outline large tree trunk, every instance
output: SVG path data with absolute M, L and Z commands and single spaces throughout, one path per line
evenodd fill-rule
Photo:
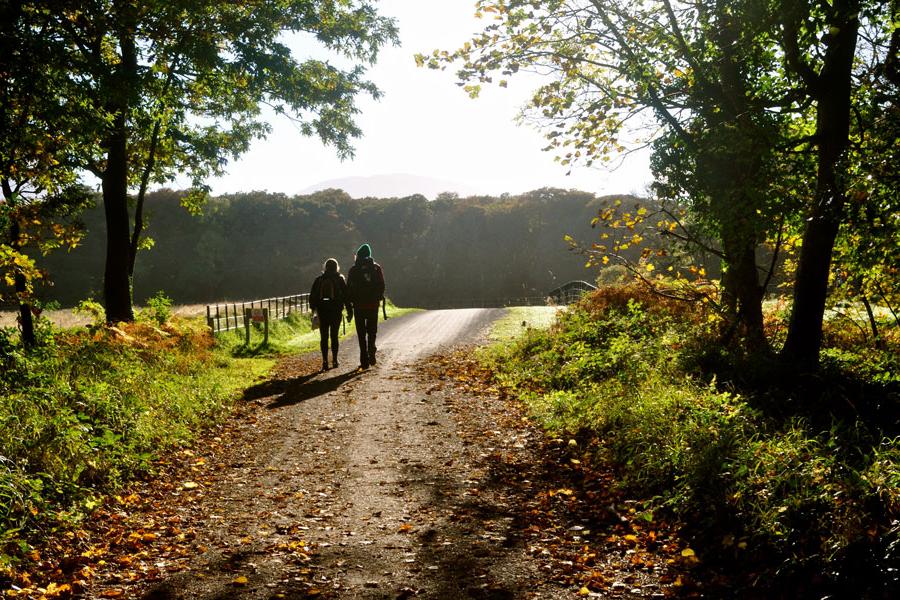
M 784 361 L 802 368 L 816 368 L 822 341 L 822 330 L 829 275 L 834 244 L 840 226 L 845 199 L 845 189 L 841 161 L 849 143 L 852 69 L 859 25 L 857 0 L 835 1 L 835 12 L 842 16 L 834 31 L 829 34 L 824 65 L 818 80 L 816 95 L 818 103 L 816 133 L 818 144 L 817 184 L 814 204 L 808 212 L 799 259 L 794 290 L 794 300 L 787 338 L 782 353 Z
M 107 251 L 104 284 L 104 296 L 107 321 L 112 323 L 122 321 L 130 322 L 134 320 L 131 283 L 131 251 L 130 218 L 128 212 L 128 134 L 127 113 L 135 100 L 138 67 L 133 22 L 133 6 L 120 0 L 113 3 L 121 28 L 118 33 L 121 61 L 114 76 L 110 80 L 111 88 L 106 91 L 110 112 L 114 116 L 105 145 L 107 162 L 102 181 L 102 185 L 107 231 Z
M 129 276 L 130 258 L 130 221 L 127 205 L 127 134 L 124 113 L 118 113 L 112 126 L 113 130 L 107 142 L 107 164 L 102 181 L 102 186 L 107 233 L 106 258 L 104 284 L 104 296 L 107 321 L 111 323 L 122 321 L 133 321 L 134 317 L 132 304 L 131 281 Z

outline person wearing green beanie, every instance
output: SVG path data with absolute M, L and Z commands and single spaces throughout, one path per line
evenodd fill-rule
M 364 369 L 376 364 L 376 344 L 378 313 L 379 306 L 384 296 L 385 288 L 385 281 L 382 267 L 373 260 L 371 246 L 365 242 L 357 249 L 355 263 L 348 273 L 347 281 L 349 298 L 353 308 L 352 314 L 348 314 L 348 319 L 356 318 L 356 328 L 360 351 L 360 367 Z

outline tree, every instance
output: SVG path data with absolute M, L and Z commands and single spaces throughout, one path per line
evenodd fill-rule
M 131 289 L 134 259 L 144 229 L 143 204 L 148 183 L 169 181 L 178 173 L 188 173 L 195 183 L 194 205 L 203 195 L 205 178 L 222 172 L 229 160 L 246 150 L 252 140 L 268 133 L 261 106 L 265 105 L 294 119 L 302 133 L 317 136 L 344 157 L 352 153 L 350 141 L 361 133 L 353 120 L 358 111 L 353 100 L 360 94 L 380 95 L 376 87 L 363 78 L 365 66 L 375 61 L 379 47 L 397 40 L 393 21 L 380 17 L 368 0 L 303 0 L 227 3 L 210 0 L 103 0 L 95 2 L 65 1 L 52 6 L 39 2 L 26 2 L 35 27 L 48 27 L 47 35 L 70 50 L 65 62 L 70 82 L 93 111 L 101 116 L 92 132 L 100 150 L 82 165 L 100 178 L 106 219 L 107 249 L 103 291 L 109 321 L 133 320 Z M 298 60 L 283 41 L 288 34 L 300 34 L 360 64 L 345 71 L 319 59 Z M 134 228 L 130 224 L 128 192 L 138 189 Z
M 546 129 L 549 145 L 563 165 L 608 163 L 617 155 L 648 143 L 655 143 L 655 167 L 660 195 L 693 208 L 695 230 L 683 232 L 682 238 L 699 242 L 711 237 L 723 262 L 723 282 L 732 320 L 743 329 L 747 347 L 754 352 L 766 351 L 761 305 L 763 293 L 756 249 L 777 224 L 765 185 L 757 187 L 773 173 L 773 154 L 783 119 L 777 109 L 787 101 L 767 69 L 772 60 L 774 47 L 766 1 L 702 2 L 687 5 L 664 0 L 637 3 L 605 0 L 501 1 L 479 1 L 479 13 L 497 17 L 483 32 L 454 53 L 436 52 L 429 58 L 420 55 L 419 62 L 435 68 L 457 61 L 463 63 L 459 76 L 472 96 L 497 73 L 505 77 L 521 71 L 538 71 L 550 80 L 537 89 L 525 112 Z
M 45 253 L 59 246 L 73 247 L 79 239 L 78 227 L 69 219 L 84 206 L 88 199 L 88 191 L 77 185 L 77 162 L 88 150 L 76 127 L 88 116 L 67 92 L 65 74 L 61 69 L 65 49 L 43 38 L 46 29 L 32 20 L 33 15 L 24 2 L 6 2 L 0 9 L 0 22 L 4 23 L 0 38 L 0 176 L 0 266 L 19 306 L 19 321 L 24 345 L 28 347 L 36 343 L 32 314 L 34 284 L 45 276 L 28 253 L 30 248 Z
M 785 69 L 788 79 L 796 83 L 796 92 L 811 102 L 814 108 L 815 124 L 809 143 L 815 148 L 816 166 L 815 191 L 804 209 L 804 230 L 794 290 L 794 300 L 788 334 L 783 351 L 786 360 L 808 368 L 817 364 L 822 341 L 822 327 L 834 246 L 841 226 L 848 221 L 847 202 L 854 169 L 851 150 L 855 145 L 859 159 L 879 164 L 878 145 L 868 147 L 876 153 L 866 152 L 865 127 L 883 118 L 887 110 L 896 110 L 896 102 L 866 107 L 865 86 L 874 92 L 887 86 L 896 86 L 897 51 L 900 46 L 900 31 L 897 27 L 898 11 L 897 1 L 891 3 L 859 0 L 836 0 L 830 3 L 804 1 L 780 3 L 780 20 Z

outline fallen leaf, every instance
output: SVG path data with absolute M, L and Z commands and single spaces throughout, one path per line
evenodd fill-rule
M 244 576 L 238 576 L 232 581 L 232 585 L 237 586 L 246 586 L 248 583 L 248 578 Z

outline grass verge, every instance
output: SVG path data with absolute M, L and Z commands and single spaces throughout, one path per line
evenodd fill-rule
M 530 306 L 526 307 L 511 307 L 507 309 L 505 315 L 493 323 L 489 335 L 489 339 L 494 342 L 510 341 L 520 337 L 531 329 L 543 330 L 551 327 L 556 320 L 558 314 L 562 309 L 557 307 L 541 306 Z
M 217 347 L 201 321 L 174 321 L 160 327 L 142 322 L 116 328 L 53 330 L 46 321 L 41 326 L 41 345 L 29 352 L 16 343 L 13 329 L 0 330 L 0 519 L 0 562 L 14 560 L 43 538 L 80 522 L 109 493 L 119 489 L 127 480 L 149 473 L 158 455 L 189 443 L 197 433 L 229 414 L 233 401 L 242 390 L 274 365 L 272 358 L 250 358 L 238 362 Z
M 724 364 L 723 350 L 716 345 L 704 309 L 665 302 L 635 287 L 603 289 L 560 316 L 557 324 L 548 330 L 529 329 L 514 343 L 497 344 L 481 353 L 481 361 L 491 369 L 495 381 L 519 397 L 527 406 L 533 418 L 554 436 L 573 437 L 597 443 L 596 460 L 615 466 L 622 489 L 645 499 L 643 510 L 649 522 L 663 514 L 682 523 L 700 559 L 742 586 L 764 585 L 804 591 L 847 592 L 853 595 L 879 597 L 900 587 L 900 445 L 896 420 L 900 374 L 897 330 L 886 332 L 887 346 L 883 351 L 841 343 L 839 332 L 826 332 L 833 345 L 824 351 L 824 370 L 811 379 L 773 374 L 746 376 L 749 366 L 713 371 L 706 366 Z
M 285 319 L 270 323 L 268 344 L 265 342 L 263 325 L 258 323 L 252 325 L 250 343 L 246 344 L 246 331 L 241 329 L 220 334 L 217 339 L 217 345 L 236 357 L 273 356 L 311 352 L 318 350 L 320 337 L 318 330 L 312 330 L 309 313 L 292 313 Z M 386 310 L 388 318 L 396 318 L 419 309 L 397 307 L 388 300 Z M 341 329 L 340 340 L 355 335 L 355 322 L 345 322 Z

